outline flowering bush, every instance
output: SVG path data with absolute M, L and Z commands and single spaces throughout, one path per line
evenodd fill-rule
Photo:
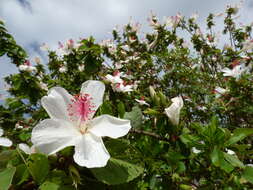
M 148 20 L 153 31 L 143 36 L 140 32 L 140 24 L 131 22 L 124 26 L 122 31 L 112 30 L 113 38 L 97 44 L 92 37 L 78 41 L 69 40 L 64 44 L 60 42 L 58 50 L 51 50 L 44 44 L 42 48 L 48 52 L 48 63 L 43 65 L 37 57 L 34 61 L 29 60 L 24 50 L 15 41 L 5 28 L 3 22 L 0 23 L 0 55 L 7 55 L 19 69 L 19 73 L 5 77 L 9 95 L 0 107 L 0 189 L 39 189 L 43 190 L 100 189 L 183 189 L 252 189 L 253 185 L 252 145 L 253 123 L 253 80 L 252 69 L 253 41 L 251 37 L 252 25 L 237 25 L 236 18 L 238 7 L 228 6 L 224 14 L 224 27 L 221 38 L 226 44 L 219 43 L 219 33 L 215 33 L 215 21 L 219 15 L 210 14 L 207 19 L 207 30 L 203 32 L 197 23 L 197 14 L 188 19 L 180 14 L 167 18 L 162 23 L 153 13 Z

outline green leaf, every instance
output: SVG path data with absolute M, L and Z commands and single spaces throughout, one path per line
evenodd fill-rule
M 242 177 L 248 181 L 253 184 L 253 167 L 247 166 L 246 166 L 245 170 L 243 172 Z
M 221 151 L 216 147 L 215 147 L 210 156 L 211 158 L 212 163 L 216 166 L 219 167 L 221 163 L 221 162 L 223 159 L 223 155 Z
M 14 150 L 5 150 L 7 151 L 2 151 L 0 154 L 0 168 L 5 168 L 8 161 L 9 161 L 16 156 L 16 151 Z
M 123 118 L 125 113 L 125 107 L 124 103 L 120 101 L 117 105 L 117 108 L 119 115 L 120 118 Z
M 135 106 L 133 107 L 131 112 L 126 112 L 124 116 L 124 119 L 129 119 L 131 122 L 131 126 L 135 128 L 137 128 L 141 126 L 142 122 L 142 113 L 141 109 L 137 106 Z
M 30 170 L 34 180 L 39 184 L 43 183 L 43 182 L 48 174 L 49 172 L 49 164 L 48 160 L 46 156 L 42 154 L 31 154 L 29 158 L 30 160 L 28 162 L 28 166 Z
M 229 146 L 236 143 L 241 140 L 242 140 L 248 136 L 253 134 L 253 128 L 238 128 L 240 129 L 235 129 L 233 132 L 233 134 L 227 142 L 227 144 L 226 142 L 227 146 Z
M 139 166 L 120 160 L 112 158 L 108 161 L 108 162 L 106 166 L 102 168 L 95 168 L 91 169 L 91 170 L 94 175 L 98 180 L 110 185 L 114 185 L 119 184 L 126 183 L 132 180 L 137 177 L 143 172 L 143 168 Z
M 29 177 L 29 173 L 25 164 L 21 164 L 16 167 L 16 172 L 14 176 L 14 180 L 13 178 L 14 184 L 15 184 L 19 185 L 26 181 Z
M 11 168 L 6 168 L 4 171 L 0 172 L 0 190 L 8 190 L 12 182 L 13 177 L 15 173 L 16 169 L 17 168 L 13 167 Z
M 236 155 L 232 155 L 225 153 L 223 153 L 225 160 L 226 160 L 232 165 L 235 167 L 237 167 L 244 168 L 244 164 L 238 159 Z
M 45 181 L 39 188 L 39 190 L 58 190 L 59 189 L 59 185 L 56 184 L 48 181 Z

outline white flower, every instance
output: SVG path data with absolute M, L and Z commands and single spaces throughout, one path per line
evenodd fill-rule
M 116 84 L 112 84 L 112 87 L 114 91 L 119 92 L 129 92 L 133 91 L 134 86 L 132 85 L 124 85 L 124 83 L 118 83 Z
M 195 147 L 193 147 L 192 150 L 193 153 L 198 154 L 202 151 L 200 150 Z
M 107 74 L 105 77 L 107 81 L 111 82 L 112 84 L 123 83 L 123 80 L 119 77 L 121 77 L 120 72 L 117 72 L 113 75 Z
M 82 84 L 81 93 L 75 96 L 70 95 L 66 90 L 60 87 L 55 87 L 49 90 L 48 96 L 44 96 L 41 100 L 42 105 L 50 117 L 50 119 L 45 119 L 33 128 L 31 139 L 32 142 L 38 151 L 51 155 L 69 146 L 75 146 L 74 160 L 78 165 L 88 167 L 88 168 L 101 167 L 105 166 L 110 157 L 102 141 L 102 137 L 107 136 L 113 138 L 118 138 L 127 134 L 131 127 L 129 120 L 120 119 L 107 115 L 103 115 L 93 118 L 94 115 L 99 106 L 102 104 L 105 87 L 103 83 L 99 81 L 89 80 Z
M 25 61 L 25 63 L 21 65 L 19 65 L 19 70 L 22 71 L 32 72 L 35 71 L 36 72 L 37 71 L 36 67 L 32 66 L 29 61 Z
M 145 100 L 141 99 L 142 100 L 135 99 L 135 101 L 139 103 L 141 105 L 145 105 L 150 106 Z
M 18 148 L 20 149 L 25 153 L 30 155 L 31 154 L 36 153 L 36 151 L 34 145 L 31 147 L 30 148 L 27 144 L 23 143 L 19 143 L 21 144 L 18 144 Z
M 172 124 L 177 125 L 179 124 L 180 110 L 182 109 L 183 105 L 183 100 L 181 96 L 177 97 L 175 97 L 171 99 L 172 103 L 170 106 L 171 107 L 166 108 L 165 111 L 166 115 L 168 116 L 172 123 Z
M 215 93 L 215 97 L 218 98 L 222 95 L 226 93 L 228 90 L 220 87 L 216 87 L 214 91 Z
M 39 83 L 40 88 L 46 91 L 48 91 L 48 89 L 47 84 L 46 84 L 42 82 Z
M 2 128 L 0 128 L 0 146 L 8 147 L 12 146 L 12 141 L 5 137 L 2 137 L 2 136 L 4 132 Z
M 83 64 L 78 66 L 78 70 L 81 72 L 84 71 L 84 65 Z
M 60 67 L 59 70 L 60 73 L 65 73 L 67 71 L 67 67 L 63 65 L 63 66 Z
M 223 76 L 230 76 L 236 78 L 236 80 L 238 80 L 242 74 L 250 69 L 250 67 L 246 67 L 245 64 L 241 64 L 234 66 L 233 69 L 225 68 L 221 70 L 223 72 Z
M 229 149 L 226 149 L 227 153 L 227 154 L 234 155 L 235 155 L 235 152 Z

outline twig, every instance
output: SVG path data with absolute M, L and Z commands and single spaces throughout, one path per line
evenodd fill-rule
M 166 137 L 163 137 L 157 134 L 150 132 L 142 130 L 135 129 L 131 129 L 130 132 L 133 133 L 141 134 L 155 138 L 162 141 L 170 142 L 170 139 Z

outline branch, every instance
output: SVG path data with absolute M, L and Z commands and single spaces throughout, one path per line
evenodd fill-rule
M 142 130 L 135 129 L 131 129 L 130 132 L 132 133 L 141 134 L 152 137 L 161 141 L 171 142 L 170 141 L 170 139 L 166 137 L 163 137 L 157 134 L 150 132 Z

